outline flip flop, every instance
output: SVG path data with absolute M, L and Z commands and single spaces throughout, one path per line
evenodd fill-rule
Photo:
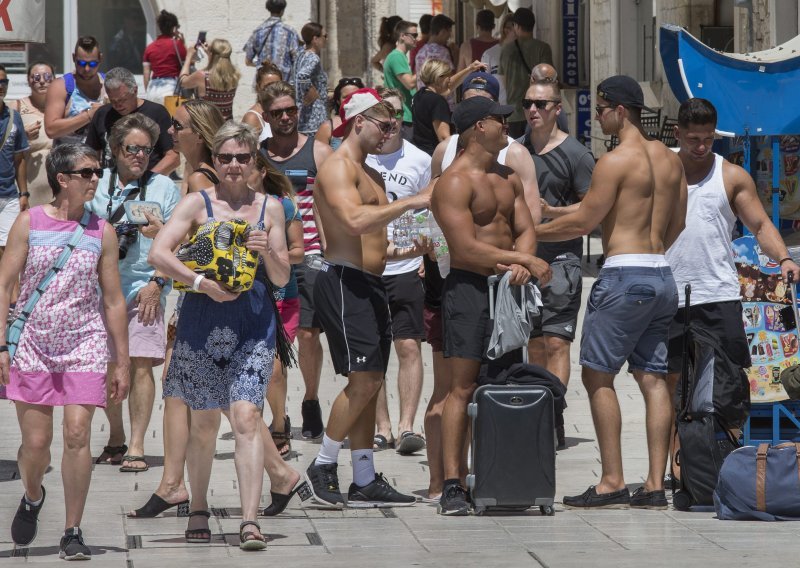
M 404 455 L 409 455 L 422 450 L 426 447 L 426 440 L 420 435 L 410 431 L 407 431 L 402 433 L 397 444 L 396 449 L 397 453 Z
M 120 446 L 105 446 L 100 456 L 96 459 L 95 464 L 108 465 L 120 465 L 123 460 L 112 460 L 111 457 L 118 454 L 124 455 L 128 451 L 128 446 L 124 444 Z M 109 458 L 102 459 L 104 454 L 108 454 Z
M 373 451 L 382 451 L 394 447 L 395 442 L 394 438 L 390 441 L 384 436 L 380 434 L 375 434 L 373 440 Z
M 128 466 L 123 466 L 119 468 L 119 472 L 144 472 L 148 470 L 149 466 L 146 461 L 144 456 L 139 456 L 125 455 L 122 460 L 122 462 L 126 462 L 144 463 L 144 468 L 139 468 Z

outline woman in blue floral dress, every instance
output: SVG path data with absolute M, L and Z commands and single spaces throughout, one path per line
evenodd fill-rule
M 292 75 L 294 79 L 294 85 L 297 97 L 297 101 L 301 103 L 299 110 L 298 130 L 300 133 L 313 136 L 320 127 L 328 118 L 327 105 L 327 74 L 323 68 L 320 56 L 321 50 L 327 42 L 327 35 L 320 24 L 312 22 L 303 26 L 301 33 L 306 49 L 298 55 Z

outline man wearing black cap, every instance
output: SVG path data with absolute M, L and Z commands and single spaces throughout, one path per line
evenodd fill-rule
M 463 152 L 444 173 L 434 188 L 431 207 L 449 245 L 450 271 L 445 280 L 442 296 L 444 350 L 451 376 L 451 386 L 442 415 L 442 442 L 445 480 L 438 510 L 443 515 L 468 515 L 468 505 L 459 474 L 467 427 L 467 408 L 493 330 L 489 317 L 487 276 L 499 271 L 512 271 L 511 284 L 525 284 L 533 275 L 545 284 L 550 278 L 550 265 L 533 256 L 536 244 L 534 227 L 519 178 L 511 169 L 497 163 L 497 155 L 507 144 L 505 119 L 514 111 L 512 107 L 499 104 L 485 97 L 472 97 L 458 104 L 453 115 Z
M 664 254 L 683 229 L 686 213 L 687 188 L 681 160 L 662 143 L 648 138 L 640 124 L 641 110 L 645 108 L 642 90 L 636 81 L 627 76 L 614 76 L 597 85 L 597 118 L 605 135 L 619 135 L 620 145 L 598 161 L 593 173 L 591 186 L 576 211 L 537 227 L 537 237 L 544 242 L 563 241 L 587 234 L 601 223 L 606 261 L 590 294 L 583 326 L 580 359 L 583 383 L 587 390 L 601 454 L 602 474 L 600 481 L 581 495 L 564 497 L 564 506 L 572 508 L 626 508 L 667 509 L 667 503 L 663 487 L 663 475 L 666 467 L 671 421 L 671 397 L 666 383 L 668 330 L 678 306 L 678 290 Z M 643 394 L 646 407 L 646 426 L 650 466 L 646 483 L 631 496 L 624 482 L 621 452 L 621 414 L 613 382 L 626 360 Z

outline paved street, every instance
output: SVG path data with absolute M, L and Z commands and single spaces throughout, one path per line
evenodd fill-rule
M 599 479 L 599 457 L 585 391 L 581 385 L 577 341 L 572 350 L 573 369 L 566 414 L 568 449 L 558 453 L 556 516 L 542 517 L 537 508 L 523 514 L 444 518 L 436 515 L 434 503 L 390 510 L 348 510 L 333 512 L 301 507 L 297 498 L 279 518 L 260 520 L 271 541 L 265 552 L 248 553 L 238 550 L 239 504 L 233 458 L 234 444 L 227 421 L 223 420 L 211 482 L 212 528 L 214 535 L 211 545 L 187 545 L 182 537 L 187 521 L 171 512 L 156 520 L 131 520 L 123 512 L 143 505 L 159 482 L 162 470 L 162 404 L 158 398 L 146 447 L 151 469 L 143 474 L 119 473 L 116 467 L 96 466 L 82 528 L 94 555 L 91 565 L 125 568 L 211 566 L 347 567 L 360 566 L 493 566 L 570 567 L 712 566 L 796 566 L 800 547 L 796 525 L 789 523 L 726 522 L 715 520 L 713 510 L 686 513 L 675 511 L 565 511 L 561 505 L 563 495 L 580 493 Z M 42 566 L 58 564 L 58 542 L 63 529 L 63 493 L 60 480 L 61 438 L 57 431 L 53 445 L 52 466 L 45 479 L 48 495 L 37 538 L 32 548 L 14 551 L 8 528 L 22 492 L 15 463 L 19 434 L 12 403 L 0 404 L 0 566 L 20 565 L 26 562 Z M 627 480 L 632 489 L 641 484 L 647 468 L 643 402 L 631 375 L 621 374 L 616 382 L 623 412 L 623 447 Z M 376 465 L 401 490 L 422 494 L 427 487 L 428 474 L 425 453 L 405 458 L 390 450 L 377 454 Z M 302 471 L 317 453 L 317 444 L 298 440 L 303 382 L 297 370 L 290 371 L 288 407 L 295 430 L 293 466 Z M 326 354 L 321 393 L 324 416 L 345 381 L 334 376 Z M 91 443 L 95 457 L 106 442 L 107 430 L 103 413 L 96 413 Z M 423 345 L 426 382 L 417 423 L 421 429 L 422 414 L 433 384 L 429 346 Z M 396 361 L 389 370 L 390 411 L 397 424 Z M 345 490 L 352 480 L 348 451 L 341 452 L 340 482 Z M 588 267 L 583 287 L 585 297 L 593 280 Z M 268 486 L 265 482 L 263 505 L 269 502 Z M 593 253 L 601 247 L 593 238 Z

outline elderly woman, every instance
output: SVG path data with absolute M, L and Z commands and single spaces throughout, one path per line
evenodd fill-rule
M 191 416 L 190 448 L 187 459 L 192 491 L 189 525 L 185 535 L 188 542 L 209 542 L 207 492 L 221 410 L 228 410 L 235 438 L 235 459 L 243 518 L 240 528 L 240 547 L 247 550 L 264 549 L 266 542 L 256 518 L 262 488 L 264 456 L 263 444 L 264 428 L 261 413 L 276 351 L 277 322 L 268 281 L 283 287 L 289 280 L 289 263 L 285 236 L 284 213 L 280 203 L 251 189 L 247 182 L 255 163 L 257 140 L 249 126 L 228 121 L 213 138 L 212 155 L 219 182 L 215 186 L 183 197 L 173 216 L 156 238 L 148 261 L 170 277 L 191 287 L 195 293 L 187 293 L 178 323 L 175 348 L 164 385 L 163 396 L 180 400 L 189 407 Z M 245 244 L 247 249 L 258 254 L 259 260 L 255 281 L 248 292 L 234 293 L 213 279 L 194 272 L 180 261 L 173 252 L 185 237 L 210 223 L 227 221 L 240 218 L 251 225 Z
M 52 150 L 46 161 L 46 170 L 55 199 L 53 203 L 35 207 L 20 214 L 10 231 L 8 247 L 0 265 L 0 349 L 0 384 L 7 385 L 7 397 L 15 402 L 22 440 L 18 455 L 18 465 L 25 493 L 11 525 L 12 540 L 19 546 L 30 546 L 37 533 L 38 518 L 46 497 L 42 482 L 50 461 L 50 446 L 53 434 L 53 407 L 63 406 L 63 429 L 64 445 L 61 469 L 66 511 L 65 532 L 60 545 L 60 556 L 67 560 L 88 559 L 92 553 L 83 541 L 80 525 L 91 478 L 90 432 L 94 408 L 106 405 L 107 332 L 114 339 L 117 365 L 109 385 L 110 397 L 118 403 L 125 398 L 128 387 L 128 338 L 125 323 L 125 301 L 121 292 L 117 261 L 118 244 L 113 227 L 97 216 L 85 214 L 85 204 L 93 198 L 101 173 L 95 151 L 83 145 L 65 144 Z M 5 340 L 10 297 L 16 281 L 21 280 L 21 292 L 14 316 L 18 315 L 80 226 L 83 233 L 69 258 L 44 291 L 25 324 L 12 363 Z M 101 310 L 105 313 L 107 325 L 103 322 Z

